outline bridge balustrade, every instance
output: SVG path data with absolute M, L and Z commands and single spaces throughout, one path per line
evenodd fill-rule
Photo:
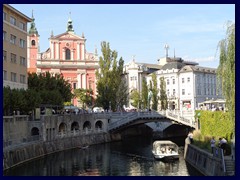
M 127 124 L 141 117 L 142 118 L 159 118 L 166 117 L 177 122 L 188 126 L 195 127 L 194 113 L 193 111 L 189 111 L 185 112 L 186 111 L 181 111 L 173 110 L 175 111 L 165 110 L 167 111 L 163 111 L 155 112 L 157 111 L 143 112 L 134 112 L 128 113 L 123 117 L 117 114 L 114 114 L 113 112 L 115 118 L 117 117 L 118 120 L 113 122 L 109 124 L 108 129 L 110 131 L 119 127 L 125 124 Z M 183 115 L 185 116 L 186 114 L 186 117 L 183 117 Z

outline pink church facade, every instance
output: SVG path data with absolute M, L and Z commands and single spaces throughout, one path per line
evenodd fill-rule
M 93 90 L 93 98 L 96 99 L 96 82 L 95 71 L 99 68 L 97 52 L 93 53 L 88 53 L 86 50 L 86 40 L 84 35 L 80 36 L 76 35 L 74 32 L 71 19 L 69 19 L 67 26 L 67 31 L 61 34 L 54 36 L 53 33 L 49 39 L 50 46 L 45 52 L 39 53 L 39 36 L 36 30 L 35 24 L 31 24 L 28 36 L 28 71 L 30 72 L 43 73 L 48 71 L 52 74 L 62 74 L 65 80 L 68 80 L 72 87 L 72 90 L 81 88 Z M 79 106 L 77 99 L 73 99 L 72 102 L 75 106 Z M 30 30 L 34 28 L 35 30 Z

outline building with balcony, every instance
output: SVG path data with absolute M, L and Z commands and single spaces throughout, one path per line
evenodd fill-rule
M 3 87 L 9 86 L 12 89 L 27 89 L 28 85 L 27 78 L 27 23 L 33 20 L 8 4 L 3 4 Z
M 34 17 L 32 17 L 33 21 L 31 22 L 31 26 L 28 35 L 28 72 L 44 73 L 48 71 L 54 76 L 56 74 L 62 74 L 65 80 L 67 80 L 71 85 L 73 90 L 81 88 L 86 89 L 93 89 L 93 98 L 97 97 L 96 96 L 96 82 L 95 71 L 99 68 L 97 51 L 95 49 L 95 53 L 90 53 L 86 51 L 86 40 L 83 33 L 81 36 L 75 34 L 71 18 L 68 19 L 66 32 L 56 35 L 51 34 L 49 41 L 50 46 L 45 52 L 40 52 L 39 45 L 39 37 L 40 37 L 36 28 L 35 21 Z M 75 97 L 72 102 L 73 105 L 78 106 L 80 105 Z

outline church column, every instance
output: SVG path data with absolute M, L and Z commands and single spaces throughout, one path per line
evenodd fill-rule
M 63 48 L 62 51 L 62 60 L 65 60 L 65 48 Z
M 81 44 L 80 47 L 81 45 L 81 50 L 80 54 L 81 56 L 81 60 L 84 60 L 85 51 L 84 50 L 84 44 L 82 42 Z
M 57 42 L 56 45 L 56 59 L 59 59 L 59 42 Z
M 81 74 L 83 75 L 82 78 L 82 88 L 86 89 L 86 73 Z
M 77 88 L 81 88 L 81 73 L 78 73 L 77 76 Z
M 80 43 L 77 43 L 77 60 L 80 60 Z
M 55 43 L 51 42 L 51 59 L 54 59 L 54 44 Z
M 74 60 L 74 50 L 71 50 L 71 60 Z

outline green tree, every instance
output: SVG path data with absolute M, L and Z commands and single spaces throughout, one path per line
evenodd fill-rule
M 122 93 L 118 92 L 124 87 L 122 83 L 123 79 L 122 78 L 124 61 L 121 57 L 118 62 L 117 59 L 118 54 L 117 51 L 113 50 L 113 52 L 110 48 L 110 44 L 104 41 L 101 44 L 101 46 L 102 56 L 100 56 L 99 61 L 99 71 L 96 72 L 97 84 L 97 92 L 98 92 L 96 101 L 97 105 L 101 106 L 105 109 L 109 109 L 111 104 L 111 110 L 116 110 L 118 105 L 119 105 L 119 101 L 121 98 L 125 99 L 126 95 L 127 95 L 125 90 L 124 89 Z M 116 95 L 121 95 L 124 97 L 117 97 L 116 99 Z
M 126 82 L 124 78 L 121 78 L 121 80 L 116 94 L 116 98 L 117 110 L 119 110 L 123 108 L 123 105 L 127 104 L 128 92 L 128 88 L 126 84 Z
M 131 105 L 135 107 L 139 108 L 140 100 L 140 96 L 139 92 L 135 89 L 133 90 L 132 90 L 130 95 Z
M 77 97 L 80 102 L 81 102 L 84 109 L 85 109 L 87 105 L 88 106 L 92 105 L 92 99 L 93 91 L 90 89 L 85 89 L 81 88 L 79 89 L 75 89 L 74 92 L 75 97 Z
M 167 108 L 167 104 L 168 106 L 167 101 L 166 86 L 166 81 L 165 83 L 164 77 L 161 77 L 160 80 L 160 96 L 161 108 L 162 110 L 166 110 Z
M 41 100 L 41 104 L 63 105 L 63 102 L 71 101 L 73 95 L 71 91 L 71 86 L 68 81 L 64 80 L 63 76 L 60 74 L 55 74 L 55 76 L 53 76 L 48 72 L 44 73 L 42 73 L 38 75 L 35 73 L 29 73 L 28 76 L 28 88 L 40 94 Z
M 230 114 L 230 118 L 233 123 L 234 123 L 234 128 L 235 126 L 235 23 L 228 22 L 227 26 L 226 37 L 222 40 L 220 41 L 218 46 L 220 51 L 220 62 L 217 71 L 217 76 L 220 83 L 220 87 L 222 87 L 222 93 L 226 100 L 226 106 Z M 233 132 L 235 131 L 235 127 L 234 129 L 233 127 Z
M 18 110 L 20 113 L 21 114 L 28 114 L 36 108 L 34 107 L 38 107 L 41 102 L 40 94 L 38 93 L 34 90 L 26 89 L 28 90 L 20 89 L 10 89 L 10 87 L 4 87 L 3 90 L 3 111 L 4 115 L 12 115 L 15 110 L 15 114 Z
M 143 78 L 142 81 L 142 91 L 141 98 L 144 110 L 145 109 L 146 109 L 148 105 L 148 88 L 146 80 L 146 78 Z
M 152 105 L 152 109 L 157 110 L 158 106 L 158 95 L 157 80 L 156 73 L 152 73 L 152 80 L 153 84 L 152 89 L 152 100 L 153 104 Z
M 38 108 L 40 103 L 41 105 L 42 100 L 40 96 L 40 92 L 39 94 L 36 90 L 32 89 L 27 89 L 25 92 L 25 99 L 27 100 L 26 102 L 26 106 L 24 111 L 26 112 L 30 112 L 31 110 L 32 114 L 37 106 Z
M 11 103 L 12 97 L 11 90 L 9 86 L 5 87 L 3 87 L 3 113 L 6 117 L 6 115 L 10 115 L 11 111 L 12 111 L 11 107 Z

